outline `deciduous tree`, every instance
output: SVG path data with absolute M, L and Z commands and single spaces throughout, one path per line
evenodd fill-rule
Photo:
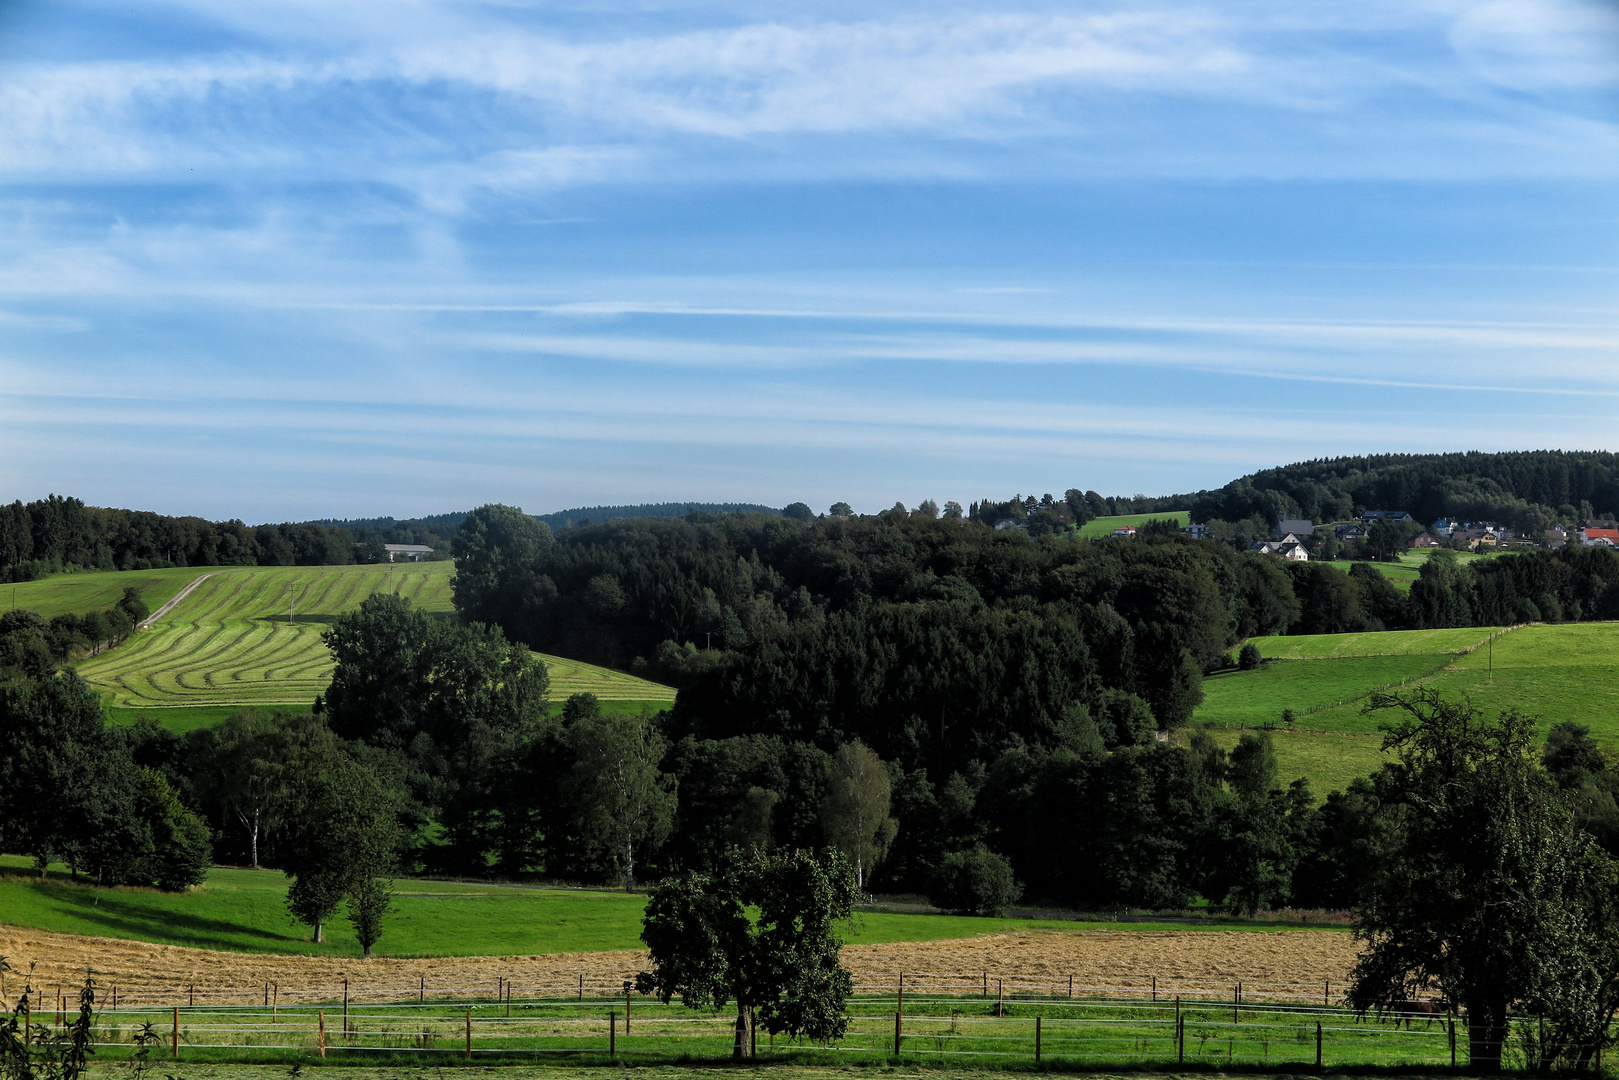
M 734 1003 L 737 1009 L 732 1057 L 740 1059 L 751 1055 L 755 1022 L 773 1033 L 824 1041 L 841 1037 L 847 1026 L 844 1004 L 852 989 L 852 977 L 841 965 L 838 923 L 852 914 L 856 888 L 849 863 L 836 851 L 818 855 L 803 851 L 772 855 L 735 851 L 718 874 L 696 874 L 659 886 L 648 901 L 642 938 L 651 953 L 652 969 L 637 976 L 637 989 L 667 1002 L 678 995 L 689 1009 L 720 1009 Z

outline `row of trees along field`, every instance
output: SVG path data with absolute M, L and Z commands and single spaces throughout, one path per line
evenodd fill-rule
M 248 526 L 240 521 L 212 522 L 196 517 L 175 517 L 140 511 L 88 507 L 79 499 L 52 495 L 45 499 L 0 505 L 0 582 L 27 581 L 65 570 L 121 570 L 220 565 L 332 565 L 387 561 L 383 543 L 426 544 L 447 553 L 449 541 L 434 529 L 453 531 L 454 518 L 446 523 L 377 521 L 358 523 L 352 528 L 317 522 Z

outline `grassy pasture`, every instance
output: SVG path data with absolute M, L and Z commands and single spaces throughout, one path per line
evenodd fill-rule
M 1114 529 L 1128 525 L 1138 527 L 1151 520 L 1160 519 L 1172 519 L 1182 526 L 1189 524 L 1190 516 L 1189 511 L 1163 511 L 1158 513 L 1106 516 L 1095 518 L 1081 526 L 1079 535 L 1083 538 L 1104 537 L 1110 535 Z
M 82 614 L 89 611 L 110 608 L 121 598 L 126 587 L 135 586 L 150 609 L 154 612 L 200 574 L 209 572 L 209 568 L 171 568 L 143 571 L 84 572 L 53 575 L 39 581 L 0 586 L 0 602 L 8 610 L 13 607 L 33 611 L 47 618 L 63 613 Z
M 1436 656 L 1461 653 L 1483 641 L 1499 628 L 1468 628 L 1312 635 L 1257 637 L 1250 640 L 1265 659 L 1307 660 L 1357 657 Z
M 1380 726 L 1393 717 L 1364 712 L 1364 694 L 1401 676 L 1412 679 L 1405 687 L 1430 687 L 1450 696 L 1464 696 L 1491 715 L 1512 707 L 1540 718 L 1542 733 L 1561 720 L 1586 723 L 1605 746 L 1619 752 L 1619 622 L 1524 626 L 1485 642 L 1499 627 L 1255 639 L 1263 655 L 1276 658 L 1255 671 L 1222 673 L 1205 680 L 1205 699 L 1193 722 L 1212 725 L 1215 740 L 1228 748 L 1240 738 L 1241 729 L 1276 723 L 1285 707 L 1298 713 L 1295 731 L 1272 731 L 1283 780 L 1305 775 L 1318 797 L 1377 767 L 1382 762 Z
M 354 608 L 375 591 L 405 594 L 420 608 L 447 616 L 452 612 L 453 563 L 433 562 L 376 566 L 231 568 L 215 571 L 165 617 L 118 648 L 78 664 L 79 673 L 106 696 L 116 720 L 151 715 L 172 730 L 181 731 L 217 722 L 239 707 L 307 707 L 329 682 L 331 661 L 320 635 L 337 614 Z M 556 657 L 542 657 L 552 674 L 554 698 L 586 690 L 641 711 L 664 707 L 674 699 L 674 689 L 609 670 Z M 188 569 L 186 581 L 208 571 Z
M 1364 656 L 1307 660 L 1273 660 L 1250 672 L 1235 671 L 1219 673 L 1204 680 L 1205 700 L 1195 713 L 1196 722 L 1253 727 L 1280 722 L 1283 709 L 1291 708 L 1302 720 L 1308 710 L 1330 706 L 1361 697 L 1372 688 L 1397 684 L 1432 673 L 1446 663 L 1446 656 L 1420 655 Z
M 326 927 L 330 940 L 318 945 L 308 940 L 309 928 L 293 922 L 284 906 L 287 878 L 278 871 L 214 867 L 203 886 L 184 895 L 132 888 L 102 889 L 71 881 L 59 868 L 40 882 L 26 859 L 0 856 L 0 923 L 43 930 L 221 950 L 259 953 L 352 956 L 360 951 L 347 921 L 339 917 Z M 541 888 L 400 879 L 396 909 L 377 951 L 390 956 L 528 955 L 638 948 L 645 897 L 624 892 Z M 1083 922 L 1059 920 L 1002 919 L 869 911 L 857 914 L 846 934 L 850 942 L 876 943 L 949 940 L 1011 931 L 1101 929 L 1127 930 L 1188 928 L 1272 930 L 1271 924 L 1210 922 L 1201 924 Z

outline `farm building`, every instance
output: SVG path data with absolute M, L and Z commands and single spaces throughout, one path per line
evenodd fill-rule
M 1131 526 L 1126 525 L 1113 529 L 1111 536 L 1121 538 L 1133 538 L 1136 534 L 1137 530 Z
M 426 545 L 403 544 L 383 544 L 390 562 L 401 561 L 409 561 L 416 562 L 433 553 L 434 549 Z
M 1580 530 L 1579 534 L 1581 546 L 1589 547 L 1619 547 L 1619 529 L 1587 527 Z

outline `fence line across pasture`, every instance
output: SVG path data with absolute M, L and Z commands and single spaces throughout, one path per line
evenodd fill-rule
M 1089 987 L 1078 981 L 997 978 L 980 972 L 863 976 L 846 1006 L 848 1029 L 843 1038 L 827 1045 L 778 1040 L 767 1032 L 752 1032 L 761 1055 L 830 1054 L 885 1057 L 936 1056 L 1165 1064 L 1193 1062 L 1258 1065 L 1453 1065 L 1459 1037 L 1465 1046 L 1465 1021 L 1451 1015 L 1365 1022 L 1329 1001 L 1253 997 L 1253 988 L 1234 983 L 1223 993 L 1194 995 L 1155 979 L 1142 988 Z M 289 1001 L 273 990 L 270 1005 L 209 1002 L 193 987 L 151 988 L 137 998 L 122 994 L 115 1006 L 110 986 L 98 990 L 91 1032 L 96 1048 L 115 1058 L 137 1053 L 142 1042 L 164 1057 L 246 1060 L 308 1055 L 456 1056 L 494 1060 L 581 1055 L 588 1057 L 698 1058 L 726 1056 L 736 1039 L 734 1014 L 698 1012 L 632 993 L 623 982 L 579 977 L 565 990 L 557 981 L 535 988 L 516 985 L 428 988 L 425 979 L 408 988 L 350 984 L 336 995 L 308 989 Z M 33 999 L 29 1023 L 47 1039 L 77 1012 L 76 992 Z M 1274 982 L 1272 991 L 1303 989 Z M 186 1003 L 158 1002 L 163 993 Z
M 111 1005 L 157 1005 L 166 1006 L 233 1005 L 294 1006 L 343 1002 L 398 1002 L 412 997 L 419 1003 L 476 1003 L 513 998 L 589 1000 L 622 996 L 626 985 L 634 985 L 635 971 L 615 975 L 581 974 L 565 978 L 519 980 L 498 976 L 492 982 L 434 982 L 424 975 L 411 982 L 348 980 L 281 982 L 271 980 L 232 986 L 151 983 L 121 984 L 98 981 L 98 997 Z M 1117 975 L 1088 979 L 1083 975 L 1011 975 L 982 970 L 970 972 L 870 972 L 853 975 L 854 992 L 864 996 L 895 994 L 954 997 L 1124 997 L 1158 1001 L 1180 996 L 1193 998 L 1237 996 L 1240 1002 L 1319 1002 L 1328 1006 L 1342 987 L 1326 979 L 1321 984 L 1267 980 L 1230 982 L 1204 977 Z M 63 985 L 46 989 L 50 995 L 77 994 L 77 988 Z

